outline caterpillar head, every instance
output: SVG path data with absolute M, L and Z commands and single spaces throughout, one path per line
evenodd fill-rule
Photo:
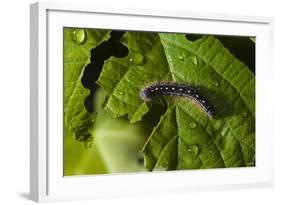
M 142 89 L 140 92 L 140 96 L 144 101 L 148 101 L 148 102 L 152 100 L 151 97 L 152 99 L 151 91 L 149 89 L 145 88 L 146 89 Z

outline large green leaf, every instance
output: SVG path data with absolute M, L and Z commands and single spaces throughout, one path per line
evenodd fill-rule
M 98 82 L 108 95 L 103 107 L 114 117 L 127 115 L 131 122 L 139 121 L 149 110 L 150 106 L 139 97 L 140 89 L 156 81 L 186 83 L 199 87 L 201 93 L 206 96 L 217 112 L 216 117 L 211 119 L 193 101 L 182 98 L 165 98 L 167 105 L 167 111 L 161 118 L 148 139 L 143 150 L 145 157 L 145 165 L 148 170 L 163 170 L 223 167 L 253 166 L 255 158 L 255 76 L 242 61 L 237 60 L 214 36 L 205 36 L 195 41 L 188 40 L 183 34 L 164 34 L 137 32 L 127 32 L 123 40 L 124 44 L 129 48 L 129 55 L 124 58 L 118 58 L 112 57 L 106 61 Z
M 90 142 L 92 137 L 91 131 L 93 124 L 95 114 L 88 113 L 84 105 L 84 99 L 89 95 L 90 91 L 84 88 L 81 82 L 81 78 L 83 74 L 85 66 L 89 63 L 91 49 L 95 47 L 103 41 L 109 38 L 109 31 L 98 30 L 84 29 L 80 29 L 64 28 L 64 122 L 66 127 L 70 134 L 76 138 L 77 140 L 85 142 L 86 144 Z

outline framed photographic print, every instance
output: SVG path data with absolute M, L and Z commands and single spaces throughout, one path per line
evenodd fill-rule
M 31 192 L 31 199 L 37 201 L 63 200 L 133 195 L 153 193 L 167 193 L 238 188 L 264 187 L 272 185 L 272 136 L 266 126 L 272 115 L 263 108 L 270 106 L 268 94 L 271 85 L 269 80 L 273 69 L 271 65 L 272 37 L 272 19 L 267 17 L 234 16 L 230 15 L 193 13 L 195 12 L 98 8 L 92 5 L 74 5 L 51 3 L 36 3 L 31 6 Z

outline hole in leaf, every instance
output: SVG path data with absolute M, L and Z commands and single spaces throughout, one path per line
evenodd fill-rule
M 118 57 L 123 57 L 127 56 L 129 51 L 127 47 L 120 43 L 120 38 L 126 33 L 122 31 L 112 31 L 110 34 L 111 37 L 106 41 L 103 42 L 99 45 L 91 50 L 91 61 L 85 68 L 81 81 L 83 86 L 88 89 L 90 90 L 90 95 L 85 99 L 84 104 L 87 111 L 91 113 L 94 112 L 93 100 L 94 94 L 97 88 L 97 86 L 95 83 L 98 79 L 103 67 L 104 63 L 104 61 L 111 57 L 111 56 Z
M 191 41 L 195 41 L 203 37 L 203 35 L 199 34 L 186 34 L 186 36 L 187 40 Z

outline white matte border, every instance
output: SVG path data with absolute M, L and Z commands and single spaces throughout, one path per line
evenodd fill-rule
M 269 18 L 215 15 L 205 14 L 168 12 L 164 11 L 140 11 L 105 9 L 99 9 L 86 6 L 80 6 L 57 4 L 40 4 L 33 5 L 33 13 L 38 12 L 37 18 L 41 21 L 33 26 L 38 33 L 38 46 L 31 50 L 31 54 L 35 54 L 37 49 L 39 55 L 34 62 L 33 73 L 39 68 L 39 75 L 31 76 L 35 80 L 34 86 L 38 85 L 38 89 L 32 92 L 38 95 L 36 99 L 38 103 L 37 115 L 31 118 L 35 121 L 31 126 L 39 128 L 34 130 L 38 135 L 31 136 L 31 140 L 37 140 L 41 143 L 31 143 L 31 151 L 39 153 L 39 158 L 31 163 L 31 170 L 37 169 L 33 173 L 37 174 L 31 185 L 31 198 L 37 201 L 78 199 L 142 194 L 213 190 L 218 189 L 243 188 L 266 186 L 272 185 L 272 135 L 267 128 L 272 117 L 266 108 L 271 107 L 270 100 L 270 79 L 271 75 L 270 68 L 274 69 L 270 66 L 270 46 L 271 39 L 270 26 L 272 22 Z M 81 177 L 63 177 L 63 70 L 63 27 L 77 27 L 130 30 L 214 34 L 256 36 L 256 158 L 256 168 L 236 168 L 163 172 L 151 173 L 119 174 L 85 176 Z M 39 123 L 38 127 L 35 122 Z M 149 15 L 150 13 L 156 16 Z

